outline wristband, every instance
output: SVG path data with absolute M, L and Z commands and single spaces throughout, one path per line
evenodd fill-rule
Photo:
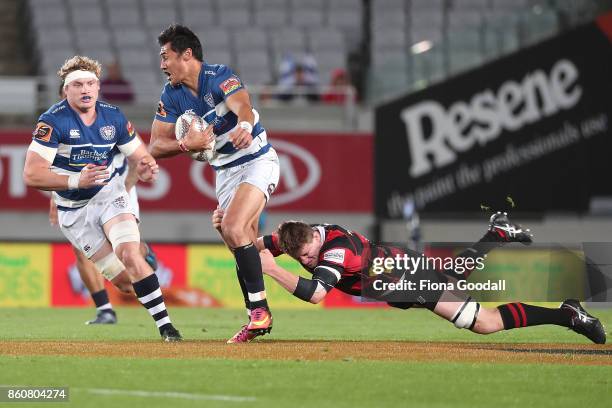
M 178 140 L 178 145 L 180 150 L 184 152 L 189 152 L 189 150 L 185 145 L 183 140 L 181 139 L 182 140 Z
M 293 293 L 294 296 L 302 300 L 309 302 L 315 292 L 317 287 L 317 281 L 307 279 L 302 277 L 298 277 L 298 282 L 296 288 Z
M 245 130 L 249 133 L 252 133 L 253 129 L 253 127 L 249 122 L 245 121 L 241 121 L 238 126 Z
M 77 190 L 79 189 L 80 173 L 76 173 L 78 174 L 72 174 L 68 176 L 68 190 Z

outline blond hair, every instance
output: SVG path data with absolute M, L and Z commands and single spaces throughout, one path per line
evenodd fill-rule
M 91 58 L 84 56 L 80 56 L 78 55 L 66 60 L 60 69 L 56 74 L 61 78 L 63 83 L 65 79 L 68 74 L 74 71 L 80 70 L 89 71 L 93 72 L 99 79 L 102 71 L 102 66 L 98 61 Z

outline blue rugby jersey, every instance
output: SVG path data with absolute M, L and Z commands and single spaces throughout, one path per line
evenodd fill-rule
M 259 115 L 254 108 L 253 112 L 255 117 L 252 134 L 253 142 L 248 148 L 239 150 L 235 148 L 229 140 L 230 133 L 237 127 L 238 116 L 226 107 L 225 99 L 235 93 L 244 88 L 242 81 L 230 68 L 224 65 L 210 65 L 202 62 L 198 85 L 198 93 L 197 97 L 186 87 L 181 84 L 174 86 L 167 83 L 163 89 L 155 118 L 166 123 L 175 123 L 179 116 L 184 113 L 190 111 L 202 117 L 208 124 L 212 123 L 216 137 L 216 154 L 210 163 L 215 169 L 235 166 L 249 161 L 267 152 L 271 146 L 268 142 L 266 133 L 259 120 Z
M 86 126 L 75 111 L 71 108 L 65 99 L 51 107 L 39 117 L 38 123 L 33 133 L 33 141 L 56 153 L 52 163 L 51 170 L 57 174 L 70 175 L 80 172 L 86 164 L 106 165 L 110 175 L 108 181 L 124 172 L 126 167 L 125 161 L 120 159 L 122 155 L 120 148 L 137 146 L 140 142 L 133 127 L 118 107 L 100 101 L 96 102 L 96 118 L 92 126 Z M 85 189 L 58 191 L 52 193 L 59 210 L 75 209 L 85 206 L 103 187 L 103 185 Z

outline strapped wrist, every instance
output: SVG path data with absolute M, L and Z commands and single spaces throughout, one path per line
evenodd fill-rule
M 239 121 L 239 127 L 240 127 L 245 130 L 249 133 L 252 133 L 253 129 L 253 127 L 249 122 L 245 121 L 241 121 L 240 123 Z
M 79 189 L 80 173 L 76 173 L 78 174 L 72 174 L 68 176 L 68 190 L 77 190 Z

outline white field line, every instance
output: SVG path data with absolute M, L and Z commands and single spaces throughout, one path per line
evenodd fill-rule
M 192 400 L 207 400 L 233 402 L 251 402 L 256 401 L 256 397 L 242 396 L 223 395 L 174 392 L 162 392 L 138 390 L 107 389 L 101 388 L 71 388 L 71 390 L 88 392 L 92 394 L 105 395 L 123 395 L 140 397 L 171 398 L 176 398 Z

